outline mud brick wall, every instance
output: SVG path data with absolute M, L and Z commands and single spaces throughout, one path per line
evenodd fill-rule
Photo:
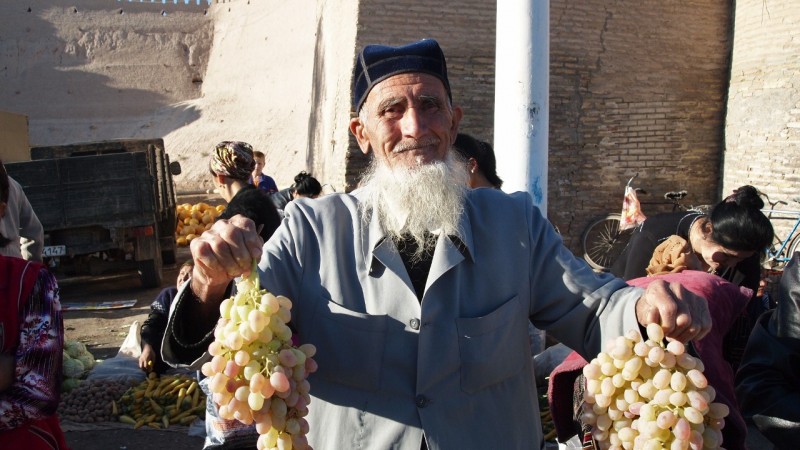
M 727 193 L 744 184 L 752 184 L 768 194 L 771 200 L 785 200 L 789 205 L 780 205 L 780 209 L 800 210 L 800 3 L 794 0 L 741 0 L 736 2 L 735 38 L 733 44 L 731 76 L 725 134 L 726 146 L 723 169 L 723 191 Z M 774 220 L 778 234 L 783 238 L 794 221 Z
M 720 160 L 722 151 L 723 116 L 729 64 L 731 11 L 727 5 L 707 0 L 696 0 L 676 4 L 654 0 L 627 2 L 553 0 L 550 4 L 550 129 L 548 218 L 559 228 L 571 249 L 578 251 L 581 232 L 593 217 L 621 208 L 624 183 L 632 175 L 639 172 L 639 184 L 659 197 L 663 192 L 680 188 L 690 190 L 692 203 L 708 203 L 717 197 Z M 373 42 L 399 44 L 425 37 L 437 38 L 447 54 L 454 99 L 465 111 L 462 130 L 492 142 L 493 133 L 495 25 L 495 2 L 451 1 L 430 4 L 411 0 L 401 1 L 374 0 L 360 2 L 357 47 Z M 367 162 L 353 142 L 348 161 L 348 185 L 352 185 Z M 646 214 L 662 210 L 660 205 L 645 205 Z

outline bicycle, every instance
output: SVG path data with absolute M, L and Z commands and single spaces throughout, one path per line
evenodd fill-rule
M 794 210 L 776 210 L 775 207 L 782 204 L 789 205 L 786 201 L 779 200 L 772 202 L 766 194 L 762 193 L 762 195 L 770 205 L 770 209 L 762 209 L 762 211 L 771 221 L 776 220 L 785 220 L 783 221 L 795 220 L 791 229 L 784 238 L 781 238 L 776 231 L 773 244 L 766 251 L 766 258 L 765 265 L 774 270 L 782 270 L 785 265 L 796 251 L 800 250 L 800 217 L 800 211 Z M 800 203 L 800 197 L 792 199 L 795 202 Z
M 608 271 L 627 245 L 629 241 L 635 226 L 621 229 L 622 213 L 610 213 L 604 216 L 593 219 L 582 233 L 581 241 L 584 260 L 595 270 Z M 633 181 L 638 175 L 638 173 L 631 177 L 626 185 L 626 197 L 633 193 L 632 200 L 644 205 L 672 205 L 672 211 L 704 210 L 706 207 L 696 207 L 683 205 L 682 201 L 689 193 L 685 190 L 665 192 L 663 201 L 639 201 L 635 194 L 649 194 L 644 189 L 631 187 Z M 644 220 L 644 214 L 637 222 Z

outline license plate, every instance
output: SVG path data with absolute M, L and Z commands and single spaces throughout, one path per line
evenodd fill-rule
M 62 256 L 66 255 L 66 246 L 62 245 L 57 245 L 55 246 L 45 246 L 42 253 L 44 257 L 49 257 Z

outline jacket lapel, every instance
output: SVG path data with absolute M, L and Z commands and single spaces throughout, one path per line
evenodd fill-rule
M 439 238 L 437 242 L 429 275 L 427 279 L 425 291 L 427 293 L 431 286 L 441 277 L 451 269 L 466 259 L 469 258 L 474 261 L 474 250 L 471 226 L 468 216 L 464 211 L 459 221 L 459 228 L 462 238 L 453 238 L 440 234 Z

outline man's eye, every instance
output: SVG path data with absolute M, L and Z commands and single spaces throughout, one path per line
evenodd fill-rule
M 395 117 L 402 114 L 402 108 L 398 107 L 394 106 L 396 107 L 391 107 L 384 109 L 383 114 L 384 116 Z
M 438 102 L 432 99 L 430 100 L 424 101 L 420 104 L 420 108 L 426 111 L 437 110 L 440 106 Z

